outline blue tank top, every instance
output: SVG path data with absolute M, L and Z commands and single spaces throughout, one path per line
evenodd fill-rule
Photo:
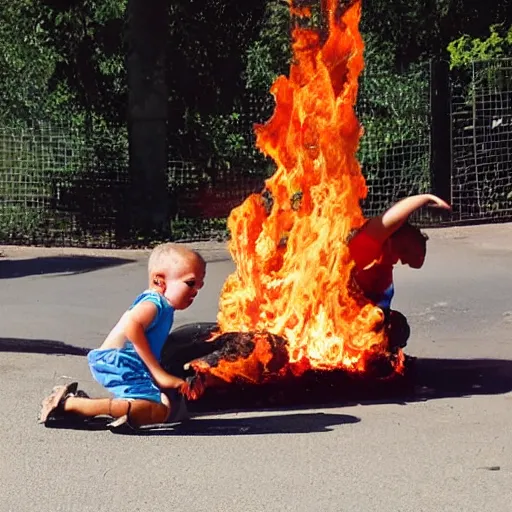
M 170 305 L 165 297 L 154 291 L 150 290 L 146 290 L 137 297 L 129 308 L 130 310 L 138 304 L 147 301 L 152 302 L 157 308 L 157 314 L 152 322 L 145 332 L 151 350 L 157 359 L 160 359 L 161 352 L 169 334 L 174 318 L 174 308 Z

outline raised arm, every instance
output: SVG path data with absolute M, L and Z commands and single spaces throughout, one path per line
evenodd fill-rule
M 412 213 L 425 206 L 430 206 L 447 210 L 451 209 L 450 205 L 443 200 L 436 196 L 431 194 L 422 194 L 413 196 L 400 200 L 379 216 L 370 219 L 364 227 L 365 233 L 377 242 L 381 244 L 387 239 L 404 224 Z
M 155 356 L 150 349 L 149 344 L 145 335 L 145 331 L 154 319 L 157 313 L 157 308 L 155 304 L 148 301 L 140 303 L 130 311 L 124 329 L 124 333 L 127 339 L 132 342 L 137 352 L 149 370 L 151 374 L 160 388 L 177 388 L 185 382 L 181 379 L 171 375 L 164 370 Z

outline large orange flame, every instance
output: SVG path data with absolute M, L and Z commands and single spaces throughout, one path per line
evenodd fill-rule
M 358 27 L 361 11 L 361 1 L 357 0 L 340 10 L 339 0 L 325 0 L 322 6 L 329 28 L 326 40 L 315 29 L 295 27 L 293 31 L 293 57 L 289 78 L 280 76 L 270 89 L 276 100 L 275 112 L 267 124 L 255 126 L 258 148 L 276 162 L 277 170 L 267 182 L 264 194 L 254 194 L 232 212 L 227 223 L 231 233 L 230 251 L 238 269 L 227 279 L 222 292 L 218 322 L 221 332 L 269 332 L 287 339 L 291 369 L 298 374 L 308 368 L 363 370 L 370 354 L 386 351 L 387 339 L 383 330 L 383 311 L 364 300 L 351 286 L 352 263 L 346 243 L 349 233 L 364 222 L 359 200 L 366 196 L 367 189 L 356 155 L 362 130 L 354 111 L 358 88 L 358 78 L 363 68 L 363 43 Z M 307 10 L 292 7 L 293 15 L 308 16 Z

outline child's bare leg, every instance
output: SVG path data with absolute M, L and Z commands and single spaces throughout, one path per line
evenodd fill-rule
M 131 407 L 128 415 L 130 424 L 136 427 L 146 425 L 161 423 L 165 422 L 169 416 L 170 410 L 170 403 L 165 395 L 161 395 L 166 399 L 162 399 L 162 403 L 158 403 L 146 400 L 135 400 L 131 403 Z
M 131 400 L 102 398 L 100 399 L 92 399 L 69 396 L 64 403 L 64 410 L 67 412 L 72 412 L 85 417 L 92 417 L 100 415 L 109 415 L 115 418 L 119 418 L 127 414 L 130 422 L 135 427 L 163 422 L 167 419 L 170 409 L 170 404 L 158 403 L 147 400 Z

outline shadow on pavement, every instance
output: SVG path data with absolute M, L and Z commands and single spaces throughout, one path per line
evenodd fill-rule
M 329 426 L 360 422 L 359 418 L 349 415 L 306 411 L 313 408 L 332 408 L 358 404 L 365 405 L 391 403 L 404 405 L 434 399 L 501 394 L 512 391 L 512 361 L 492 359 L 461 360 L 457 359 L 409 359 L 406 375 L 383 381 L 372 381 L 363 377 L 356 378 L 343 372 L 309 373 L 291 381 L 255 386 L 233 386 L 207 389 L 201 400 L 188 402 L 188 408 L 194 419 L 180 424 L 161 425 L 156 428 L 145 428 L 130 434 L 147 436 L 184 435 L 193 436 L 224 435 L 254 435 L 261 434 L 323 432 L 331 430 Z M 106 430 L 108 421 L 103 418 L 95 418 L 87 420 L 69 418 L 57 421 L 47 427 L 80 430 Z M 241 411 L 251 412 L 264 411 L 268 414 L 273 410 L 293 411 L 293 414 L 265 415 L 246 418 L 210 418 L 201 416 Z M 88 351 L 77 347 L 77 351 Z
M 261 408 L 274 408 L 310 406 L 334 407 L 356 403 L 404 403 L 452 397 L 501 394 L 512 391 L 512 361 L 499 359 L 449 359 L 407 358 L 405 375 L 381 380 L 355 376 L 343 371 L 321 372 L 306 372 L 302 377 L 270 384 L 252 385 L 234 384 L 220 388 L 208 388 L 200 400 L 189 402 L 189 410 L 196 412 L 215 412 L 229 410 L 257 410 Z M 60 341 L 40 339 L 6 338 L 0 336 L 0 352 L 7 352 L 86 356 L 91 349 L 72 345 Z
M 50 340 L 38 339 L 4 338 L 0 338 L 0 352 L 36 353 L 40 354 L 57 355 L 73 355 L 86 356 L 90 349 L 70 345 L 63 342 Z
M 502 394 L 512 391 L 512 361 L 497 359 L 437 359 L 419 358 L 412 360 L 411 374 L 409 378 L 413 379 L 414 389 L 414 395 L 418 400 L 436 398 L 461 397 L 465 396 Z
M 219 436 L 242 435 L 289 434 L 320 432 L 330 432 L 337 425 L 358 423 L 361 419 L 351 415 L 324 413 L 320 412 L 310 413 L 305 413 L 257 416 L 244 418 L 215 418 L 193 419 L 177 424 L 164 424 L 151 428 L 147 427 L 131 432 L 124 432 L 119 435 L 150 436 Z M 49 424 L 49 428 L 56 428 L 82 430 L 102 430 L 106 429 L 107 420 L 98 418 L 86 422 L 66 423 L 56 421 L 54 425 Z
M 103 268 L 121 265 L 133 262 L 136 260 L 113 257 L 102 257 L 78 255 L 76 256 L 53 256 L 25 259 L 0 259 L 0 279 L 4 279 L 24 277 L 34 275 L 59 274 L 76 274 L 94 271 Z
M 233 386 L 215 389 L 207 389 L 204 396 L 196 402 L 189 402 L 189 411 L 197 413 L 206 413 L 242 410 L 252 410 L 293 407 L 338 407 L 356 404 L 393 403 L 404 404 L 441 398 L 501 394 L 512 391 L 512 361 L 489 359 L 463 360 L 453 359 L 417 359 L 409 358 L 405 375 L 385 380 L 377 380 L 348 374 L 344 372 L 311 372 L 287 382 L 257 386 Z
M 324 413 L 318 413 L 309 413 L 289 414 L 240 418 L 216 418 L 194 419 L 174 426 L 170 425 L 155 429 L 140 430 L 135 435 L 149 436 L 153 435 L 160 436 L 170 435 L 191 436 L 218 436 L 241 435 L 289 434 L 320 432 L 332 431 L 335 425 L 359 423 L 361 419 L 351 415 Z

